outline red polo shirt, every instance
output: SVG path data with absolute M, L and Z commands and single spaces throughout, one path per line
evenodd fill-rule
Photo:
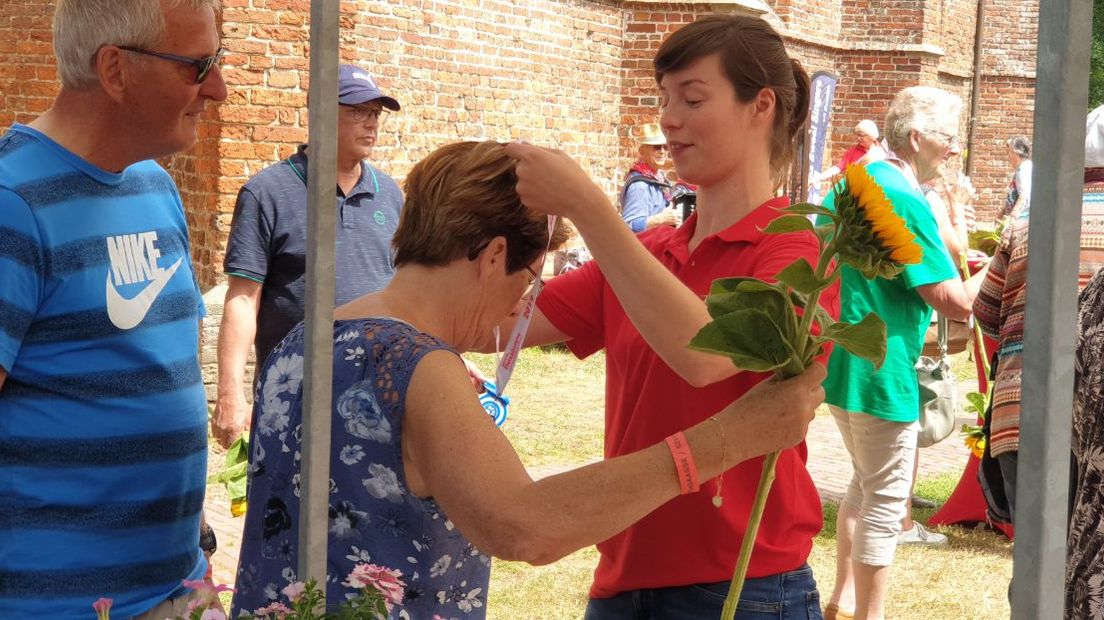
M 855 144 L 846 151 L 841 158 L 838 167 L 841 173 L 845 171 L 847 166 L 850 164 L 858 163 L 867 153 L 869 148 L 861 144 Z
M 566 343 L 580 359 L 604 348 L 607 352 L 605 454 L 608 459 L 649 447 L 719 411 L 768 375 L 744 372 L 704 388 L 694 388 L 670 369 L 642 338 L 624 312 L 595 261 L 550 281 L 537 302 L 540 311 L 571 339 Z M 699 492 L 673 499 L 621 533 L 598 545 L 601 555 L 590 596 L 603 599 L 628 590 L 725 581 L 730 580 L 762 468 L 762 457 L 732 467 L 725 476 L 723 508 L 714 508 L 715 480 L 704 481 Z M 724 231 L 706 238 L 692 254 L 687 247 L 696 224 L 696 214 L 678 229 L 660 226 L 640 234 L 643 243 L 679 280 L 704 298 L 714 279 L 733 276 L 754 276 L 769 280 L 799 256 L 816 265 L 818 246 L 812 233 L 765 235 L 760 232 L 788 202 L 784 197 L 767 202 Z M 819 495 L 805 466 L 808 451 L 804 443 L 781 454 L 748 574 L 753 578 L 794 570 L 806 562 L 814 537 L 823 526 Z M 838 316 L 838 287 L 824 292 L 821 303 L 834 316 Z

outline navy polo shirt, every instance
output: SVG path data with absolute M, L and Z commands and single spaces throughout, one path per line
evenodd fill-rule
M 257 368 L 261 366 L 269 353 L 304 316 L 307 219 L 307 160 L 305 144 L 288 159 L 269 166 L 250 179 L 239 191 L 224 261 L 225 274 L 251 279 L 263 284 L 255 340 Z M 402 205 L 402 193 L 394 179 L 366 162 L 362 162 L 362 175 L 347 196 L 336 189 L 335 304 L 339 306 L 364 294 L 378 290 L 389 282 L 394 272 L 391 240 L 397 228 Z

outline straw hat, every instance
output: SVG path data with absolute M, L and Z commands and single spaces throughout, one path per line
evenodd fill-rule
M 642 145 L 665 145 L 667 141 L 658 123 L 649 123 L 638 126 L 637 132 L 639 137 L 638 143 Z

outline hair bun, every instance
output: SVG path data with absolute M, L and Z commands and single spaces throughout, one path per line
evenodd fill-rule
M 795 86 L 795 97 L 790 126 L 791 135 L 796 135 L 803 127 L 809 115 L 810 93 L 810 78 L 800 62 L 795 58 L 790 58 Z

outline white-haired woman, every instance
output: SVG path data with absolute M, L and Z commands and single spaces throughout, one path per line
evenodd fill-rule
M 890 152 L 885 160 L 871 163 L 866 168 L 884 190 L 896 213 L 903 218 L 925 252 L 921 263 L 907 266 L 897 279 L 868 281 L 854 269 L 843 267 L 841 283 L 841 320 L 856 321 L 872 310 L 886 322 L 888 347 L 885 364 L 875 373 L 872 365 L 840 348 L 833 351 L 825 387 L 829 406 L 856 469 L 839 511 L 837 523 L 837 579 L 824 618 L 883 618 L 889 572 L 909 497 L 916 451 L 917 423 L 920 402 L 915 368 L 933 307 L 954 320 L 967 318 L 984 272 L 962 283 L 941 240 L 937 222 L 921 191 L 921 184 L 939 177 L 942 163 L 959 153 L 958 135 L 961 100 L 948 92 L 930 87 L 911 87 L 900 92 L 890 106 L 885 125 Z M 832 208 L 835 195 L 829 194 L 824 204 Z
M 849 164 L 863 164 L 884 158 L 885 152 L 878 143 L 880 135 L 877 125 L 873 120 L 864 119 L 854 127 L 856 143 L 845 151 L 838 164 L 820 173 L 817 178 L 818 182 L 840 175 Z
M 1030 139 L 1025 136 L 1016 136 L 1007 140 L 1006 145 L 1007 159 L 1013 170 L 1004 206 L 998 215 L 998 221 L 1003 221 L 1009 216 L 1015 217 L 1029 204 L 1031 191 L 1032 168 L 1031 151 L 1032 147 Z

